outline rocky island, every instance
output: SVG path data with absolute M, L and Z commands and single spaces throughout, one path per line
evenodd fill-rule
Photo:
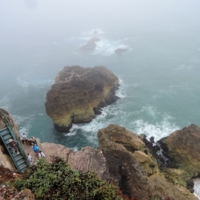
M 66 66 L 57 76 L 55 82 L 47 93 L 45 105 L 47 114 L 53 121 L 55 129 L 60 132 L 68 132 L 71 127 L 73 123 L 79 123 L 90 122 L 95 116 L 101 112 L 100 109 L 103 107 L 116 101 L 118 98 L 115 94 L 116 89 L 118 88 L 119 82 L 118 78 L 109 70 L 103 66 L 99 66 L 91 68 L 86 68 L 78 66 Z

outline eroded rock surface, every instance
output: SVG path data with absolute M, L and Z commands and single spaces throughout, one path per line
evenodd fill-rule
M 123 191 L 126 194 L 137 199 L 145 200 L 152 199 L 165 199 L 168 197 L 175 200 L 188 200 L 186 199 L 194 200 L 198 199 L 184 187 L 180 186 L 178 183 L 168 182 L 166 178 L 164 173 L 159 169 L 159 166 L 156 160 L 152 155 L 150 151 L 145 144 L 141 139 L 143 137 L 125 129 L 125 128 L 115 125 L 110 125 L 104 129 L 100 129 L 98 132 L 99 143 L 99 147 L 101 148 L 106 159 L 109 170 L 110 177 L 117 182 L 114 183 L 119 186 Z M 180 170 L 175 173 L 180 173 Z
M 152 188 L 150 187 L 146 172 L 141 166 L 138 160 L 134 157 L 132 153 L 137 150 L 144 148 L 144 144 L 140 138 L 135 134 L 129 131 L 122 127 L 115 125 L 110 125 L 104 129 L 100 129 L 98 132 L 99 146 L 102 150 L 106 158 L 109 171 L 110 175 L 115 182 L 115 184 L 119 186 L 123 191 L 126 194 L 137 199 L 146 200 L 150 198 Z
M 200 128 L 196 125 L 193 124 L 189 126 L 182 129 L 183 130 L 178 130 L 174 132 L 167 137 L 164 138 L 159 141 L 164 151 L 165 156 L 169 159 L 168 166 L 169 167 L 165 170 L 168 172 L 168 178 L 172 181 L 174 181 L 174 176 L 178 176 L 180 180 L 179 181 L 182 185 L 187 184 L 188 189 L 193 190 L 192 178 L 195 177 L 199 177 L 200 175 L 200 145 L 199 147 L 200 139 Z M 178 170 L 179 174 L 173 172 Z
M 46 111 L 49 116 L 53 121 L 56 129 L 60 132 L 67 132 L 71 127 L 73 123 L 77 123 L 90 122 L 95 116 L 95 115 L 100 113 L 101 108 L 116 101 L 118 97 L 115 95 L 115 91 L 118 87 L 119 81 L 117 77 L 109 70 L 102 66 L 91 68 L 86 68 L 78 66 L 74 66 L 70 67 L 67 66 L 57 75 L 55 83 L 47 93 L 46 96 L 46 104 L 45 102 Z

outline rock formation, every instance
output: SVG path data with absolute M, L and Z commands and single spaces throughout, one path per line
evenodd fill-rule
M 98 130 L 99 148 L 85 147 L 79 151 L 75 152 L 59 144 L 47 143 L 42 143 L 41 147 L 46 155 L 46 160 L 51 162 L 51 157 L 58 156 L 66 160 L 72 168 L 85 172 L 90 171 L 96 172 L 98 176 L 107 181 L 111 181 L 121 189 L 123 193 L 135 199 L 145 200 L 158 199 L 168 199 L 169 196 L 171 200 L 198 200 L 186 187 L 190 189 L 189 184 L 192 178 L 196 176 L 199 177 L 199 167 L 200 163 L 199 156 L 199 149 L 198 144 L 200 141 L 200 129 L 197 125 L 192 125 L 183 129 L 173 133 L 159 141 L 164 155 L 169 159 L 169 163 L 161 163 L 157 162 L 159 159 L 155 153 L 158 149 L 155 144 L 153 138 L 149 141 L 146 139 L 145 135 L 138 135 L 122 127 L 115 125 L 110 125 L 106 128 Z M 30 190 L 28 190 L 17 192 L 15 188 L 11 188 L 4 185 L 4 181 L 17 178 L 21 175 L 13 171 L 13 167 L 10 171 L 8 166 L 12 166 L 11 161 L 6 153 L 0 153 L 1 162 L 0 171 L 0 198 L 6 199 L 8 195 L 15 199 L 19 198 L 23 199 L 34 199 L 34 197 Z M 12 119 L 6 111 L 6 114 L 15 130 L 17 130 L 17 127 Z M 3 117 L 0 115 L 0 121 L 1 127 L 5 125 Z M 6 154 L 7 158 L 6 163 L 2 154 Z M 7 161 L 9 165 L 6 164 Z
M 104 67 L 100 66 L 92 68 L 85 68 L 78 66 L 74 66 L 70 67 L 65 67 L 57 76 L 55 82 L 47 93 L 46 96 L 46 101 L 45 105 L 47 115 L 54 121 L 55 129 L 61 132 L 67 132 L 71 127 L 73 123 L 77 123 L 90 122 L 95 116 L 95 114 L 99 114 L 101 108 L 116 101 L 118 97 L 115 95 L 115 91 L 118 87 L 119 81 L 118 79 L 111 71 Z
M 119 48 L 115 49 L 115 54 L 121 55 L 123 53 L 128 51 L 130 49 L 126 48 Z
M 97 44 L 95 44 L 101 40 L 98 38 L 92 37 L 94 38 L 89 39 L 85 44 L 80 47 L 80 50 L 86 52 L 90 52 L 95 50 L 97 46 Z
M 110 125 L 106 128 L 98 131 L 99 144 L 100 150 L 101 148 L 106 159 L 110 177 L 111 177 L 124 193 L 129 195 L 131 197 L 142 200 L 146 200 L 157 197 L 158 198 L 163 198 L 169 197 L 176 200 L 186 200 L 190 199 L 197 200 L 197 198 L 192 194 L 184 187 L 168 182 L 164 175 L 161 171 L 156 160 L 152 155 L 150 151 L 142 140 L 144 136 L 139 136 L 134 133 L 116 125 Z
M 174 132 L 167 137 L 160 140 L 159 142 L 161 146 L 164 151 L 164 155 L 168 158 L 168 162 L 166 172 L 168 175 L 168 179 L 169 179 L 173 182 L 177 181 L 178 180 L 174 177 L 179 177 L 178 182 L 183 185 L 189 187 L 187 188 L 193 190 L 192 178 L 195 177 L 200 177 L 200 146 L 198 145 L 200 142 L 200 127 L 197 126 L 193 124 L 189 126 L 182 129 L 183 130 L 178 130 Z
M 168 180 L 169 175 L 161 170 L 156 160 L 151 153 L 151 151 L 144 142 L 144 136 L 140 136 L 117 125 L 109 125 L 108 127 L 98 131 L 99 145 L 99 150 L 91 147 L 86 147 L 77 152 L 73 152 L 69 149 L 61 145 L 49 143 L 42 143 L 43 152 L 47 155 L 47 160 L 50 160 L 51 156 L 59 156 L 68 161 L 68 162 L 72 168 L 83 171 L 95 171 L 103 180 L 111 181 L 118 186 L 126 194 L 137 199 L 146 200 L 153 198 L 162 199 L 169 197 L 175 200 L 197 200 L 197 198 L 184 187 L 177 182 L 172 182 L 169 178 Z M 176 175 L 173 180 L 178 179 Z

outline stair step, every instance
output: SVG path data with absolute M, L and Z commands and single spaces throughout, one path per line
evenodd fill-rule
M 18 154 L 18 155 L 14 157 L 15 162 L 16 162 L 22 158 L 24 158 L 20 155 L 22 154 Z
M 26 163 L 25 163 L 19 166 L 19 168 L 20 170 L 24 168 L 24 167 L 28 167 Z
M 1 129 L 0 128 L 0 132 L 1 132 L 8 129 L 7 128 L 6 126 L 5 128 Z
M 27 167 L 23 167 L 25 168 L 21 169 L 21 172 L 23 172 L 29 168 Z
M 25 163 L 25 161 L 26 160 L 22 159 L 18 161 L 17 162 L 18 167 L 19 166 L 23 163 Z
M 18 153 L 14 152 L 12 155 L 14 159 L 15 158 L 20 155 L 21 157 L 21 153 L 19 151 Z
M 5 140 L 6 145 L 10 144 L 9 143 L 9 140 Z
M 12 138 L 13 138 L 11 134 L 7 134 L 6 136 L 3 136 L 3 139 L 6 140 Z
M 7 129 L 1 132 L 2 137 L 3 136 L 4 136 L 10 133 Z

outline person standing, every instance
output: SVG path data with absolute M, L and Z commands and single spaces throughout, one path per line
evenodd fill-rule
M 35 153 L 37 156 L 39 152 L 39 148 L 35 143 L 32 147 L 32 149 Z
M 45 158 L 47 156 L 41 151 L 39 151 L 38 155 L 39 159 L 43 157 Z
M 28 153 L 27 156 L 30 163 L 32 166 L 32 161 L 33 163 L 32 158 L 32 157 L 30 153 Z
M 26 145 L 28 140 L 26 134 L 24 132 L 21 137 L 23 139 L 21 139 L 23 144 L 26 143 Z

